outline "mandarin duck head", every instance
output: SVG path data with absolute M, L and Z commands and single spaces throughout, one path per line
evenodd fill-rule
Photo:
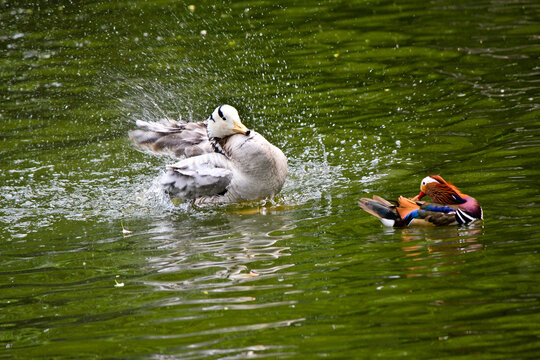
M 439 175 L 430 175 L 421 180 L 420 192 L 416 199 L 421 200 L 426 195 L 431 198 L 432 202 L 445 205 L 460 205 L 465 203 L 469 195 L 462 194 L 457 187 L 447 182 Z
M 461 219 L 460 223 L 468 223 L 477 219 L 483 219 L 483 211 L 477 200 L 471 196 L 464 194 L 455 186 L 447 182 L 440 175 L 431 175 L 424 178 L 421 183 L 420 192 L 416 199 L 419 200 L 425 195 L 429 196 L 434 203 L 455 207 L 460 209 L 457 213 Z

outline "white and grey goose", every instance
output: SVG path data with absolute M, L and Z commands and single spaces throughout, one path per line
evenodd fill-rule
M 136 121 L 136 124 L 140 129 L 129 132 L 129 136 L 138 146 L 148 148 L 155 152 L 168 151 L 182 160 L 172 165 L 167 166 L 167 172 L 158 180 L 170 197 L 188 200 L 194 200 L 198 203 L 231 202 L 260 199 L 274 196 L 279 193 L 285 181 L 287 173 L 287 159 L 281 150 L 267 141 L 263 136 L 254 131 L 247 129 L 242 123 L 236 109 L 228 104 L 217 108 L 206 121 L 197 123 L 164 119 L 159 122 Z

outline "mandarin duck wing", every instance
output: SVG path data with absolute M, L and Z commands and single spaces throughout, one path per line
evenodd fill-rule
M 400 215 L 397 210 L 396 206 L 384 199 L 380 197 L 375 195 L 373 199 L 365 198 L 361 198 L 358 202 L 359 207 L 363 210 L 372 215 L 376 217 L 386 226 L 400 226 L 402 221 Z
M 418 219 L 424 219 L 434 225 L 438 226 L 460 224 L 458 225 L 468 224 L 473 222 L 478 219 L 458 206 L 460 205 L 444 205 L 427 202 L 415 201 L 421 207 L 418 211 Z
M 379 203 L 387 206 L 390 207 L 394 206 L 394 207 L 398 205 L 397 201 L 390 201 L 383 198 L 377 195 L 373 195 L 373 200 Z
M 457 224 L 456 219 L 455 213 L 448 213 L 433 211 L 423 210 L 419 209 L 410 213 L 405 220 L 408 224 L 408 226 L 441 226 L 452 225 Z
M 417 201 L 415 202 L 422 210 L 448 213 L 455 212 L 458 208 L 458 206 L 454 205 L 445 205 L 436 203 L 421 201 Z

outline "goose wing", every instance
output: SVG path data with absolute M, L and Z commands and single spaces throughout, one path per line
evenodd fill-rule
M 148 122 L 139 120 L 135 123 L 139 129 L 128 132 L 130 137 L 138 147 L 149 149 L 154 152 L 158 153 L 166 151 L 179 158 L 183 156 L 190 157 L 213 152 L 213 148 L 208 138 L 205 121 L 196 123 L 163 119 L 158 122 Z
M 169 195 L 186 200 L 225 194 L 230 183 L 233 175 L 230 162 L 224 155 L 217 153 L 211 153 L 184 159 L 177 163 L 169 166 L 166 173 L 160 179 L 160 183 Z

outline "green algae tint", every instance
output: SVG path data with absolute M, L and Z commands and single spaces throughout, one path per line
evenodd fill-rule
M 268 357 L 273 358 L 406 358 L 535 359 L 540 350 L 540 316 L 538 154 L 540 147 L 536 2 L 438 1 L 259 2 L 195 2 L 149 1 L 72 3 L 11 1 L 0 4 L 0 265 L 0 358 L 224 358 Z M 289 159 L 289 176 L 281 193 L 274 200 L 194 209 L 187 204 L 172 205 L 153 182 L 173 159 L 140 152 L 126 138 L 136 119 L 156 120 L 165 116 L 204 120 L 219 103 L 235 105 L 246 127 L 253 128 L 282 149 Z M 390 199 L 418 195 L 420 179 L 437 173 L 480 201 L 486 219 L 467 228 L 387 229 L 355 205 L 359 198 L 376 194 Z

